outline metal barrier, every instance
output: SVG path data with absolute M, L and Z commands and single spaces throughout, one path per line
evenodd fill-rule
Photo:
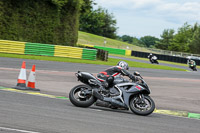
M 162 60 L 167 61 L 174 62 L 187 64 L 187 58 L 183 57 L 172 56 L 168 55 L 154 54 L 155 55 L 158 57 L 158 60 Z M 132 52 L 131 56 L 142 57 L 143 58 L 147 58 L 150 53 L 145 52 L 133 51 Z M 200 65 L 200 60 L 195 60 L 196 64 L 199 65 Z
M 150 52 L 158 54 L 167 55 L 180 57 L 195 56 L 200 57 L 200 55 L 199 54 L 195 54 L 182 52 L 173 51 L 163 50 L 159 49 L 147 48 Z

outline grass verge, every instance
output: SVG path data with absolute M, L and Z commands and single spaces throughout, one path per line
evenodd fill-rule
M 42 56 L 30 55 L 26 55 L 10 54 L 0 53 L 0 57 L 18 58 L 27 59 L 41 60 L 50 61 L 67 62 L 76 63 L 93 64 L 102 65 L 108 65 L 113 66 L 117 64 L 117 62 L 121 61 L 121 59 L 119 59 L 109 58 L 107 62 L 103 61 L 95 60 L 97 61 L 88 60 L 76 59 L 72 58 L 56 57 Z M 132 61 L 124 60 L 125 61 L 129 64 L 130 67 L 145 68 L 157 69 L 168 70 L 181 71 L 185 71 L 187 70 L 183 69 L 171 67 L 159 65 L 144 63 L 136 62 Z
M 104 37 L 88 33 L 80 31 L 78 33 L 78 44 L 88 44 L 100 46 L 115 48 L 123 49 L 127 49 L 128 46 L 130 48 L 128 49 L 133 49 L 138 51 L 149 52 L 150 52 L 147 48 L 141 47 L 131 44 L 129 44 L 129 43 L 117 40 Z M 104 42 L 106 39 L 106 44 L 104 44 Z

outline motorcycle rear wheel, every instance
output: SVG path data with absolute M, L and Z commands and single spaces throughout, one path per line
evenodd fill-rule
M 71 89 L 70 93 L 69 94 L 69 98 L 72 104 L 78 107 L 88 107 L 92 105 L 96 100 L 96 98 L 91 94 L 93 93 L 84 95 L 84 91 L 92 90 L 90 86 L 83 84 L 82 85 L 78 85 Z
M 158 64 L 160 63 L 156 60 L 155 62 Z
M 149 96 L 144 95 L 144 99 L 145 103 L 138 103 L 138 98 L 139 98 L 137 94 L 136 96 L 132 97 L 129 104 L 130 108 L 132 112 L 138 115 L 142 115 L 145 116 L 150 114 L 154 111 L 155 107 L 155 104 L 151 97 Z
M 195 69 L 194 67 L 193 71 L 197 71 L 196 67 Z

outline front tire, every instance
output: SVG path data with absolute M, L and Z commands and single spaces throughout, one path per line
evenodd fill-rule
M 144 99 L 145 103 L 143 103 L 139 102 L 139 96 L 137 95 L 133 97 L 130 99 L 129 105 L 132 112 L 138 115 L 142 115 L 145 116 L 150 114 L 154 111 L 155 107 L 155 104 L 151 97 L 149 96 L 144 95 Z
M 96 100 L 96 98 L 91 94 L 93 93 L 88 94 L 84 94 L 84 91 L 88 91 L 88 90 L 92 92 L 92 90 L 90 86 L 84 84 L 82 85 L 78 85 L 71 89 L 70 93 L 69 94 L 69 98 L 72 104 L 78 107 L 88 107 L 92 105 Z

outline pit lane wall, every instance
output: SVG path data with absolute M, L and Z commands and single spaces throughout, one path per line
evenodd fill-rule
M 30 55 L 50 56 L 63 57 L 75 58 L 82 59 L 92 60 L 96 60 L 97 50 L 95 49 L 91 49 L 74 47 L 57 45 L 50 44 L 32 43 L 28 42 L 24 42 L 5 40 L 0 40 L 0 52 L 3 53 L 21 54 Z

